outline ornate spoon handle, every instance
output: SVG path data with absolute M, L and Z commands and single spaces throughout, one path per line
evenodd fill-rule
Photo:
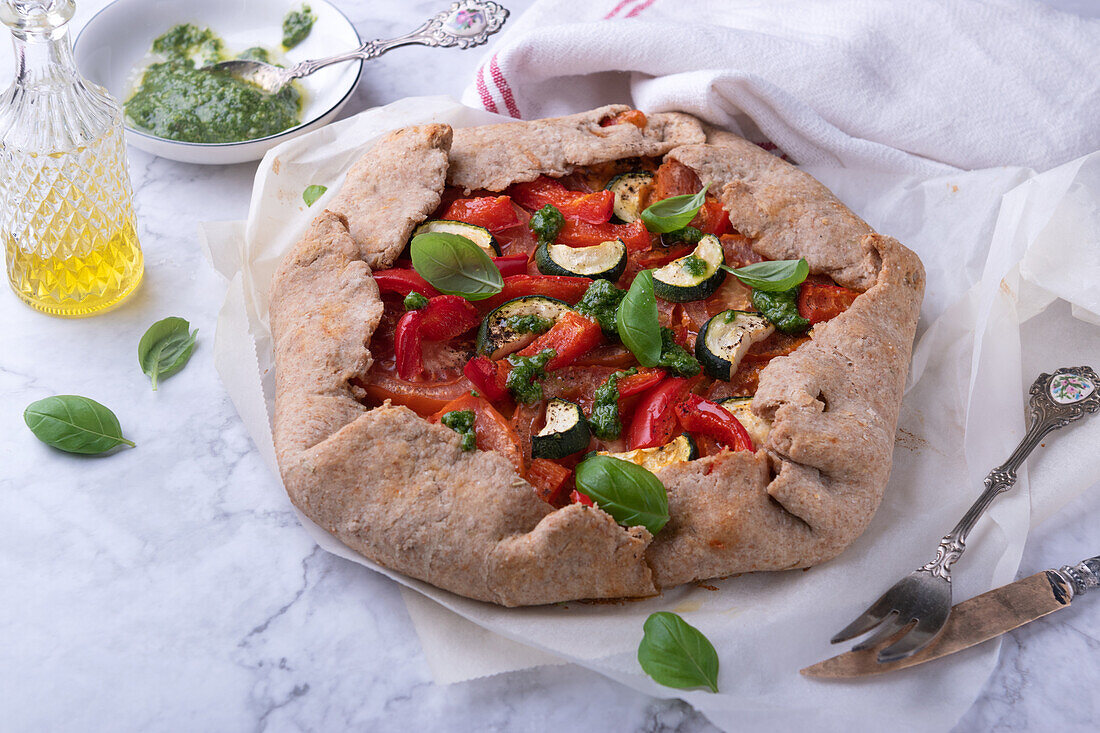
M 1029 388 L 1031 421 L 1027 433 L 1007 460 L 988 474 L 984 481 L 985 489 L 959 522 L 941 541 L 935 559 L 920 569 L 950 581 L 950 568 L 961 556 L 965 548 L 966 537 L 997 495 L 1010 489 L 1016 482 L 1018 468 L 1046 435 L 1100 409 L 1100 378 L 1091 367 L 1084 366 L 1057 369 L 1053 374 L 1041 374 Z
M 284 73 L 287 80 L 309 75 L 321 68 L 336 63 L 358 59 L 369 60 L 399 46 L 418 44 L 434 47 L 455 47 L 465 49 L 485 44 L 489 36 L 499 31 L 509 14 L 507 10 L 497 3 L 486 0 L 458 0 L 448 9 L 433 16 L 417 29 L 392 39 L 380 39 L 368 41 L 357 49 L 325 58 L 304 61 L 287 68 Z

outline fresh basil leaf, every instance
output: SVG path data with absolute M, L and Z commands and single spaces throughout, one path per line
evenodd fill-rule
M 305 188 L 302 195 L 307 207 L 311 207 L 318 199 L 325 194 L 327 190 L 326 186 L 314 184 Z
M 189 323 L 185 319 L 177 317 L 169 317 L 153 323 L 139 341 L 138 350 L 139 363 L 143 372 L 151 378 L 153 391 L 156 391 L 159 380 L 171 376 L 181 370 L 187 363 L 192 353 L 196 340 L 197 330 L 189 332 Z
M 808 262 L 803 258 L 796 260 L 787 260 L 767 261 L 755 263 L 739 268 L 732 268 L 726 265 L 720 266 L 725 270 L 736 277 L 747 286 L 766 292 L 778 292 L 788 290 L 803 282 L 809 274 Z
M 700 631 L 683 620 L 679 615 L 669 612 L 656 612 L 649 616 L 643 626 L 644 634 L 638 648 L 637 658 L 644 672 L 660 684 L 681 689 L 707 686 L 714 693 L 718 693 L 717 682 L 719 660 L 714 647 Z
M 591 499 L 604 511 L 611 515 L 619 524 L 627 527 L 641 525 L 654 535 L 666 524 L 669 518 L 667 493 L 661 481 L 652 473 L 643 467 L 630 462 L 608 456 L 592 455 L 577 465 L 575 472 L 576 489 Z
M 120 445 L 134 447 L 134 443 L 123 437 L 118 419 L 110 409 L 91 399 L 76 395 L 57 395 L 33 402 L 24 411 L 25 423 L 39 440 L 58 449 L 71 453 L 92 455 L 105 452 Z
M 662 343 L 651 271 L 645 270 L 638 273 L 616 312 L 616 327 L 622 341 L 644 367 L 655 367 L 661 355 Z
M 481 300 L 500 293 L 503 287 L 503 279 L 499 270 L 490 257 L 477 245 L 467 238 L 449 233 L 431 232 L 415 236 L 409 246 L 414 269 L 441 293 L 458 295 L 469 300 Z
M 682 229 L 690 223 L 704 203 L 708 185 L 698 193 L 691 195 L 685 194 L 664 199 L 649 206 L 641 214 L 641 218 L 647 229 L 652 232 L 667 233 Z

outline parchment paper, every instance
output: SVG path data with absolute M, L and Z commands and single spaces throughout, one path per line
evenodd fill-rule
M 891 479 L 881 508 L 867 531 L 838 559 L 806 571 L 749 574 L 707 584 L 670 589 L 657 599 L 621 604 L 568 603 L 536 608 L 506 609 L 462 598 L 380 567 L 353 553 L 302 515 L 302 524 L 324 549 L 381 572 L 404 585 L 411 614 L 438 682 L 446 682 L 561 660 L 578 663 L 656 697 L 682 697 L 721 727 L 819 731 L 899 725 L 910 731 L 947 729 L 970 705 L 995 663 L 998 643 L 990 643 L 935 663 L 880 678 L 836 683 L 802 678 L 797 670 L 837 652 L 826 640 L 895 580 L 930 557 L 940 536 L 955 523 L 979 492 L 983 476 L 1006 457 L 1025 430 L 1024 396 L 1034 374 L 1021 374 L 1020 321 L 1060 297 L 1074 303 L 1075 313 L 1099 323 L 1097 246 L 1100 241 L 1100 153 L 1035 177 L 1026 169 L 1001 168 L 923 180 L 839 169 L 810 170 L 878 231 L 897 237 L 923 257 L 929 281 L 906 398 L 901 413 Z M 363 113 L 276 147 L 259 166 L 247 223 L 207 223 L 201 230 L 212 263 L 229 281 L 215 340 L 215 366 L 252 436 L 277 478 L 270 423 L 273 406 L 273 356 L 267 322 L 268 287 L 276 264 L 337 189 L 347 169 L 385 130 L 434 120 L 458 126 L 482 124 L 500 119 L 445 98 L 411 98 Z M 1026 469 L 1013 492 L 1000 497 L 969 539 L 967 555 L 956 565 L 955 594 L 959 600 L 1013 580 L 1033 514 L 1044 518 L 1092 484 L 1098 467 L 1096 454 L 1083 449 L 1100 441 L 1100 420 L 1051 438 L 1040 489 L 1030 490 Z M 720 694 L 662 688 L 640 672 L 635 656 L 645 617 L 656 610 L 676 610 L 711 639 L 721 656 Z M 309 210 L 300 195 L 307 184 L 327 185 L 328 193 Z M 1073 322 L 1076 346 L 1091 337 L 1100 357 L 1100 331 Z M 1048 369 L 1064 366 L 1053 352 Z

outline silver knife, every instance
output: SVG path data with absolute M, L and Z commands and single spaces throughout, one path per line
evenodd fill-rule
M 984 593 L 954 606 L 943 630 L 936 640 L 914 655 L 894 662 L 880 663 L 876 659 L 879 649 L 889 644 L 890 638 L 872 648 L 844 653 L 801 670 L 802 675 L 829 678 L 854 677 L 897 670 L 939 658 L 981 643 L 1068 606 L 1074 598 L 1100 586 L 1100 555 L 1083 561 L 1076 565 L 1043 571 L 1015 582 Z

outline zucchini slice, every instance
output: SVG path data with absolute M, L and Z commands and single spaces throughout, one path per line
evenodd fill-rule
M 586 449 L 590 441 L 590 428 L 580 406 L 564 399 L 554 398 L 546 404 L 546 419 L 544 428 L 536 435 L 532 436 L 532 456 L 536 458 L 560 459 Z
M 717 314 L 707 321 L 697 335 L 695 347 L 695 355 L 707 375 L 720 380 L 729 381 L 746 353 L 753 344 L 766 338 L 775 330 L 773 325 L 764 317 L 757 313 L 734 310 L 727 310 Z
M 647 188 L 654 182 L 654 174 L 646 171 L 634 171 L 615 176 L 606 185 L 605 189 L 613 192 L 615 196 L 613 211 L 614 217 L 623 223 L 630 223 L 640 218 L 641 213 L 644 208 L 644 195 Z
M 553 298 L 533 295 L 510 300 L 502 304 L 488 314 L 479 327 L 476 343 L 477 352 L 496 360 L 523 349 L 548 328 L 539 328 L 548 322 L 552 325 L 562 313 L 571 309 L 567 303 Z
M 689 434 L 683 433 L 672 441 L 662 446 L 634 450 L 620 453 L 600 452 L 599 455 L 606 455 L 637 464 L 653 472 L 673 464 L 694 460 L 698 455 L 696 444 Z
M 706 235 L 700 241 L 692 253 L 671 262 L 653 272 L 655 295 L 669 302 L 684 302 L 702 300 L 713 294 L 725 279 L 726 273 L 721 267 L 724 262 L 724 254 L 722 246 L 718 238 L 712 235 Z
M 432 220 L 421 225 L 415 231 L 414 236 L 426 233 L 445 233 L 459 235 L 472 241 L 482 249 L 491 257 L 501 256 L 502 252 L 501 248 L 491 233 L 486 228 L 462 222 L 445 220 Z
M 627 261 L 627 252 L 625 244 L 619 239 L 602 242 L 598 245 L 583 247 L 574 247 L 543 242 L 536 248 L 535 261 L 540 272 L 546 275 L 587 277 L 594 279 L 604 279 L 614 282 L 625 272 Z
M 755 449 L 759 449 L 766 440 L 771 428 L 771 422 L 755 414 L 751 409 L 752 397 L 733 397 L 720 401 L 718 404 L 735 416 L 748 433 L 752 440 Z

